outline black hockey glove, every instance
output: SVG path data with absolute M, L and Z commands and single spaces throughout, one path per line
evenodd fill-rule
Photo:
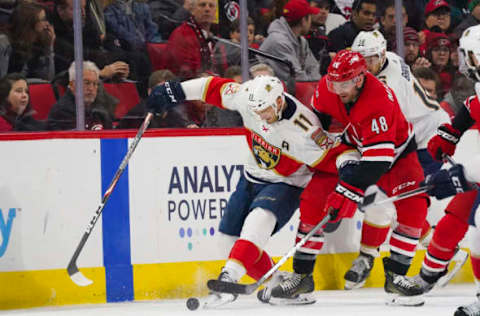
M 421 185 L 429 185 L 434 186 L 428 190 L 428 194 L 437 198 L 437 199 L 441 199 L 449 197 L 457 194 L 458 193 L 462 193 L 473 189 L 475 187 L 466 180 L 463 167 L 460 163 L 447 170 L 443 169 L 433 174 L 427 176 L 425 180 Z
M 156 114 L 162 114 L 178 104 L 183 102 L 186 98 L 185 94 L 181 86 L 180 82 L 174 81 L 168 81 L 163 84 L 155 87 L 150 94 L 147 99 L 146 104 L 146 109 L 150 112 Z

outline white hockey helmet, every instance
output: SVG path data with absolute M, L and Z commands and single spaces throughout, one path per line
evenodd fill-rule
M 283 104 L 285 99 L 284 94 L 284 88 L 282 82 L 277 78 L 272 76 L 260 75 L 249 81 L 245 89 L 248 97 L 247 102 L 249 109 L 255 113 L 263 110 L 271 106 L 274 108 L 276 114 L 279 119 L 281 118 L 281 112 L 279 108 L 277 99 L 280 97 Z
M 387 48 L 387 44 L 385 39 L 381 32 L 377 30 L 371 31 L 362 31 L 356 36 L 352 45 L 352 50 L 361 54 L 365 57 L 376 55 L 380 56 L 385 54 Z
M 382 33 L 377 30 L 372 31 L 361 31 L 355 38 L 351 48 L 353 52 L 354 51 L 359 53 L 366 58 L 372 56 L 378 56 L 379 60 L 379 65 L 376 65 L 379 71 L 385 62 L 386 58 L 387 43 Z
M 472 80 L 477 82 L 480 81 L 480 72 L 479 74 L 480 66 L 480 25 L 476 25 L 468 28 L 463 33 L 459 41 L 459 70 L 466 76 Z

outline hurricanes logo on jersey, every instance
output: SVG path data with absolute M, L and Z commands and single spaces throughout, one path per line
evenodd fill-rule
M 265 141 L 262 137 L 252 132 L 252 151 L 259 167 L 263 169 L 273 169 L 278 163 L 280 159 L 281 153 L 281 149 L 274 146 Z

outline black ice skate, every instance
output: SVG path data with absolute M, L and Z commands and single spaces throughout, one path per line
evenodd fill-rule
M 480 301 L 478 301 L 469 305 L 463 306 L 458 307 L 456 311 L 455 312 L 454 316 L 480 316 Z
M 266 294 L 267 289 L 263 289 L 257 293 L 257 297 L 260 301 L 274 305 L 299 305 L 312 304 L 316 302 L 316 300 L 313 294 L 314 288 L 314 282 L 311 274 L 301 274 L 293 273 L 286 277 L 277 285 L 271 289 L 270 295 Z
M 360 252 L 360 255 L 354 260 L 350 269 L 345 273 L 344 278 L 346 282 L 344 288 L 346 290 L 350 290 L 359 288 L 363 287 L 373 267 L 374 261 L 374 257 L 370 255 Z
M 391 270 L 392 262 L 391 258 L 383 258 L 384 267 L 385 273 L 385 282 L 384 287 L 385 291 L 388 295 L 387 304 L 392 305 L 415 306 L 420 306 L 424 304 L 423 291 L 422 287 L 413 280 L 414 279 L 403 275 L 397 274 Z
M 203 308 L 207 309 L 210 308 L 215 308 L 226 304 L 232 302 L 236 300 L 239 294 L 224 293 L 220 292 L 210 291 L 208 295 L 203 304 Z M 222 271 L 217 279 L 219 280 L 227 282 L 235 283 L 236 281 L 232 279 L 228 271 Z

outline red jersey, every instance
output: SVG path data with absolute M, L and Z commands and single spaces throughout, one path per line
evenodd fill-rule
M 465 104 L 465 105 L 469 112 L 472 119 L 476 122 L 480 122 L 480 102 L 477 95 L 473 95 L 466 99 Z
M 339 123 L 345 127 L 344 137 L 346 141 L 358 149 L 362 157 L 361 161 L 384 162 L 393 163 L 404 151 L 411 142 L 414 136 L 412 126 L 405 118 L 401 110 L 394 92 L 387 86 L 371 74 L 367 72 L 365 76 L 365 82 L 357 101 L 350 105 L 343 104 L 338 96 L 327 89 L 326 76 L 322 78 L 314 95 L 313 107 L 323 117 L 322 122 L 323 127 L 327 130 L 332 122 Z

